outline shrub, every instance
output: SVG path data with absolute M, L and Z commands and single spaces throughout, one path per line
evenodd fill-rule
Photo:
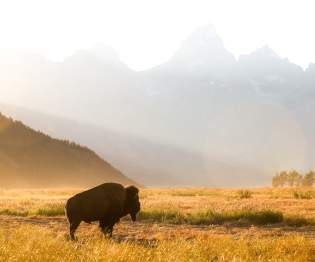
M 310 199 L 314 198 L 314 193 L 311 191 L 302 192 L 294 191 L 293 193 L 293 197 L 296 199 Z
M 246 199 L 251 198 L 253 193 L 251 191 L 247 190 L 239 190 L 237 193 L 238 196 L 242 199 Z
M 314 219 L 309 219 L 302 217 L 298 215 L 291 215 L 286 217 L 285 217 L 284 221 L 287 225 L 292 226 L 301 226 L 310 225 L 314 225 L 315 223 Z

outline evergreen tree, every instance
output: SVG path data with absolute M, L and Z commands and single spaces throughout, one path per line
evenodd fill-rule
M 279 186 L 283 187 L 287 184 L 288 178 L 288 173 L 285 171 L 281 171 L 279 175 Z
M 280 175 L 279 174 L 275 174 L 277 175 L 273 176 L 272 181 L 272 186 L 275 187 L 279 187 L 280 185 Z
M 287 180 L 288 185 L 291 187 L 293 187 L 297 185 L 300 175 L 301 176 L 296 170 L 292 170 L 292 171 L 288 173 Z
M 315 181 L 315 172 L 313 171 L 309 171 L 303 178 L 302 182 L 302 186 L 309 187 L 313 186 L 313 185 Z

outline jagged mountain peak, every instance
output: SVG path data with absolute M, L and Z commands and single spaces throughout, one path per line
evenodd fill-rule
M 212 25 L 207 25 L 205 26 L 201 26 L 197 28 L 193 31 L 190 34 L 186 39 L 183 44 L 183 45 L 192 43 L 200 45 L 204 44 L 206 48 L 208 44 L 213 44 L 211 45 L 217 44 L 218 47 L 222 47 L 223 45 L 222 39 L 219 37 L 214 26 Z
M 91 62 L 94 63 L 98 63 L 109 66 L 118 67 L 126 67 L 124 63 L 121 61 L 119 56 L 115 49 L 110 46 L 103 44 L 96 44 L 91 48 L 87 50 L 77 50 L 70 56 L 68 57 L 63 61 L 68 62 L 76 62 L 87 63 Z
M 119 55 L 115 49 L 108 45 L 102 44 L 103 43 L 99 43 L 95 45 L 88 51 L 98 58 L 103 61 L 101 62 L 110 63 L 116 63 L 114 64 L 121 63 L 121 61 Z
M 188 74 L 192 76 L 209 76 L 220 77 L 224 74 L 223 71 L 231 72 L 236 63 L 236 60 L 232 54 L 226 50 L 222 40 L 216 32 L 215 27 L 209 25 L 196 28 L 183 42 L 179 48 L 172 57 L 169 62 L 166 63 L 167 70 L 175 74 Z M 166 67 L 163 64 L 161 68 Z M 171 71 L 169 67 L 172 67 Z
M 247 62 L 252 61 L 250 62 L 258 63 L 262 61 L 269 61 L 273 63 L 276 61 L 280 61 L 289 62 L 288 59 L 282 59 L 270 46 L 266 45 L 265 45 L 261 47 L 248 54 L 240 55 L 239 60 L 240 63 Z
M 315 63 L 310 63 L 307 69 L 306 70 L 307 73 L 315 73 Z
M 206 26 L 200 27 L 195 30 L 184 40 L 182 44 L 178 50 L 174 55 L 174 59 L 178 58 L 178 59 L 183 57 L 196 58 L 207 57 L 217 55 L 222 55 L 228 53 L 225 48 L 222 40 L 216 32 L 214 27 L 210 25 Z
M 285 81 L 284 79 L 280 79 L 279 76 L 285 77 L 286 79 L 290 79 L 291 83 L 294 79 L 294 83 L 298 79 L 303 72 L 303 69 L 299 66 L 295 64 L 290 62 L 288 58 L 282 58 L 271 48 L 267 44 L 249 54 L 240 56 L 238 62 L 240 68 L 244 74 L 250 77 L 255 77 L 260 76 L 264 78 L 268 78 L 272 77 L 272 79 L 277 78 L 279 81 L 284 83 Z
M 268 45 L 267 44 L 257 49 L 253 52 L 250 54 L 252 55 L 268 57 L 276 58 L 280 58 L 278 54 Z

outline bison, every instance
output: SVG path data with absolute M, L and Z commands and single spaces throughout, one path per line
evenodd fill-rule
M 140 205 L 138 193 L 140 191 L 134 186 L 125 187 L 117 183 L 105 183 L 98 186 L 75 195 L 68 200 L 65 207 L 65 211 L 69 224 L 70 237 L 74 241 L 74 234 L 81 221 L 88 223 L 95 221 L 99 221 L 99 225 L 103 233 L 112 236 L 113 226 L 124 216 L 130 214 L 132 221 L 136 221 L 136 215 L 140 210 Z

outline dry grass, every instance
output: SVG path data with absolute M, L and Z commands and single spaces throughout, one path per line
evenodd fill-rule
M 184 223 L 192 223 L 199 217 L 205 217 L 205 213 L 218 217 L 219 216 L 223 217 L 222 222 L 235 220 L 246 219 L 249 213 L 261 216 L 267 212 L 279 218 L 271 221 L 281 222 L 280 216 L 282 215 L 285 221 L 292 221 L 289 223 L 294 224 L 294 219 L 300 220 L 304 219 L 304 224 L 315 222 L 315 201 L 311 198 L 305 196 L 315 195 L 315 191 L 308 189 L 272 189 L 268 188 L 262 189 L 239 190 L 235 189 L 208 189 L 146 189 L 142 190 L 140 195 L 142 206 L 142 213 L 139 218 L 153 220 L 157 222 Z M 56 216 L 64 214 L 64 206 L 66 199 L 81 190 L 69 189 L 58 190 L 0 190 L 0 214 L 8 215 L 29 216 L 39 215 L 48 216 Z M 211 224 L 211 221 L 219 221 L 211 218 L 206 223 Z
M 230 237 L 216 237 L 218 236 L 198 237 L 188 241 L 180 238 L 171 240 L 157 241 L 144 241 L 140 242 L 126 241 L 121 242 L 93 236 L 74 242 L 66 240 L 64 236 L 54 232 L 48 229 L 44 229 L 38 226 L 21 226 L 14 229 L 0 231 L 0 261 L 201 261 L 301 261 L 313 261 L 314 257 L 312 251 L 314 247 L 314 242 L 298 236 L 290 237 L 255 239 L 248 240 L 243 238 L 236 240 Z
M 248 210 L 244 209 L 240 210 L 217 212 L 211 209 L 197 212 L 198 213 L 186 214 L 176 210 L 150 209 L 142 210 L 138 216 L 139 220 L 149 220 L 152 222 L 179 224 L 206 225 L 222 224 L 230 222 L 231 223 L 258 225 L 264 225 L 283 222 L 283 216 L 281 212 L 274 211 L 270 210 Z M 292 220 L 291 224 L 294 222 Z
M 258 189 L 183 189 L 143 189 L 140 194 L 142 210 L 138 218 L 143 222 L 132 224 L 127 220 L 116 227 L 113 240 L 104 239 L 98 231 L 97 225 L 79 226 L 79 242 L 69 242 L 65 236 L 67 232 L 67 224 L 64 218 L 64 202 L 72 195 L 80 191 L 76 189 L 50 190 L 0 190 L 0 261 L 139 261 L 293 261 L 314 261 L 315 240 L 315 199 L 307 196 L 315 196 L 315 191 L 308 189 L 272 189 L 268 188 Z

